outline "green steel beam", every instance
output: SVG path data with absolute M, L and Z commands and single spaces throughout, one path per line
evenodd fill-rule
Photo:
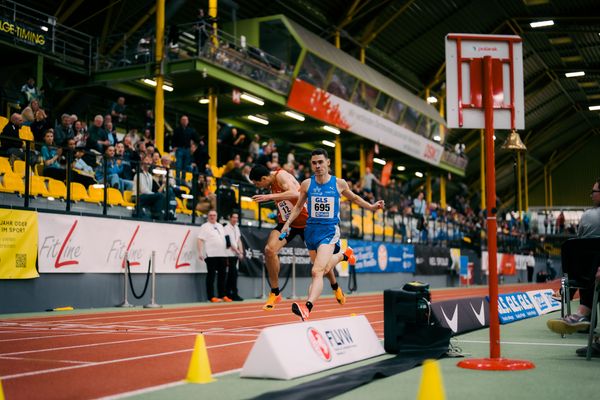
M 458 169 L 459 168 L 446 163 L 444 161 L 440 161 L 439 168 L 457 175 L 462 177 L 466 177 L 465 170 Z

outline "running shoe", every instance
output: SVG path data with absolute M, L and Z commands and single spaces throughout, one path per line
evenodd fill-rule
M 297 315 L 304 321 L 308 320 L 310 312 L 306 306 L 306 305 L 299 303 L 294 302 L 292 305 L 292 312 Z
M 231 302 L 234 301 L 230 298 L 226 296 L 225 295 L 222 299 L 222 301 L 227 302 Z
M 345 295 L 340 287 L 338 285 L 338 287 L 334 292 L 335 297 L 337 301 L 340 305 L 344 305 L 346 301 L 346 299 Z
M 222 301 L 221 299 L 216 297 L 212 297 L 209 301 L 213 303 L 221 302 Z
M 589 329 L 590 325 L 590 321 L 588 317 L 576 314 L 572 314 L 566 316 L 563 318 L 552 319 L 547 321 L 547 327 L 552 331 L 561 334 L 571 334 L 582 330 Z
M 347 247 L 345 251 L 344 250 L 344 255 L 347 256 L 348 260 L 347 262 L 351 265 L 355 265 L 356 263 L 356 258 L 354 254 L 353 250 L 351 247 Z
M 263 310 L 270 311 L 271 311 L 275 308 L 275 304 L 281 302 L 282 298 L 281 292 L 279 295 L 275 295 L 275 294 L 271 292 L 268 297 L 267 301 L 263 307 Z

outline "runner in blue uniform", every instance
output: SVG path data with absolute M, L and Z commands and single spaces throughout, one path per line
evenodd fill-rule
M 291 310 L 303 320 L 307 320 L 315 302 L 321 294 L 323 289 L 323 276 L 329 272 L 333 267 L 327 265 L 332 255 L 340 251 L 339 237 L 340 239 L 339 218 L 340 199 L 342 195 L 350 201 L 368 210 L 374 211 L 385 208 L 384 200 L 380 200 L 372 205 L 351 191 L 346 181 L 329 174 L 330 160 L 325 149 L 315 149 L 311 154 L 311 167 L 314 174 L 311 178 L 303 181 L 301 185 L 299 198 L 281 231 L 283 233 L 288 232 L 291 224 L 300 214 L 306 202 L 307 204 L 308 218 L 305 230 L 305 241 L 313 264 L 312 271 L 312 282 L 310 286 L 308 299 L 305 304 L 294 302 Z

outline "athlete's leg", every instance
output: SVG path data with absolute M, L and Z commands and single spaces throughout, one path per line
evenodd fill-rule
M 279 287 L 278 282 L 278 277 L 280 269 L 280 263 L 278 255 L 279 251 L 288 243 L 286 239 L 280 241 L 279 238 L 280 232 L 276 230 L 272 230 L 268 238 L 264 251 L 265 259 L 270 287 L 274 289 Z
M 332 257 L 335 248 L 335 244 L 323 244 L 318 247 L 312 269 L 312 279 L 309 291 L 308 302 L 313 303 L 318 299 L 322 292 L 323 288 L 323 279 L 328 263 Z

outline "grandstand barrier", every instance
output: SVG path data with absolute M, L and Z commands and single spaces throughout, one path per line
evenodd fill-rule
M 248 356 L 241 371 L 240 376 L 246 378 L 267 378 L 288 380 L 319 372 L 384 354 L 385 352 L 376 334 L 365 316 L 354 316 L 296 323 L 270 327 L 263 329 Z

